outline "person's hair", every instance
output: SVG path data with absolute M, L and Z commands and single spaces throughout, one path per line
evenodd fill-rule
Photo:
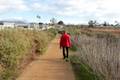
M 65 33 L 67 31 L 63 30 L 62 33 Z

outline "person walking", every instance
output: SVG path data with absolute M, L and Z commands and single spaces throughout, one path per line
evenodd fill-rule
M 71 46 L 70 35 L 65 32 L 67 31 L 62 31 L 62 36 L 60 38 L 60 50 L 62 47 L 63 51 L 63 59 L 70 57 L 69 56 L 69 49 Z

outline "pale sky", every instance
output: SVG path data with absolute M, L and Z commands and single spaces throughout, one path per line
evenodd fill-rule
M 13 19 L 21 20 L 25 20 L 29 22 L 36 22 L 41 21 L 39 22 L 47 23 L 49 22 L 52 17 L 53 19 L 53 17 L 57 19 L 57 21 L 61 20 L 66 23 L 76 24 L 87 23 L 88 23 L 89 20 L 97 20 L 98 22 L 102 22 L 106 21 L 110 23 L 114 23 L 116 21 L 120 22 L 120 0 L 0 0 L 0 20 Z M 41 17 L 41 19 L 36 18 L 36 15 L 40 15 Z

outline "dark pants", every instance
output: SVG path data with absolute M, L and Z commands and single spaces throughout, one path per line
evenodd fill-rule
M 68 59 L 69 50 L 68 52 L 69 47 L 63 47 L 63 56 L 64 60 L 67 56 Z

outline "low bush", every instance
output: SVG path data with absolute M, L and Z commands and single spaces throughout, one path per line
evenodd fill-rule
M 35 51 L 40 54 L 42 54 L 45 50 L 47 46 L 47 45 L 52 38 L 55 37 L 56 34 L 55 34 L 54 30 L 50 31 L 49 30 L 45 31 L 40 31 L 32 30 L 34 31 L 29 30 L 13 29 L 8 29 L 0 31 L 0 64 L 3 69 L 4 67 L 4 69 L 0 74 L 0 80 L 14 80 L 14 78 L 18 75 L 16 74 L 20 72 L 19 71 L 20 65 L 23 63 L 21 63 L 24 58 L 27 58 L 25 57 L 32 54 L 30 53 L 29 53 L 32 48 L 35 47 L 34 49 L 36 49 Z
M 80 61 L 79 57 L 75 56 L 71 56 L 70 59 L 73 69 L 73 70 L 75 74 L 76 80 L 100 80 L 100 79 L 95 73 L 89 66 L 85 64 Z
M 77 44 L 75 44 L 74 40 L 71 40 L 72 47 L 71 45 L 70 50 L 75 51 L 77 51 Z

